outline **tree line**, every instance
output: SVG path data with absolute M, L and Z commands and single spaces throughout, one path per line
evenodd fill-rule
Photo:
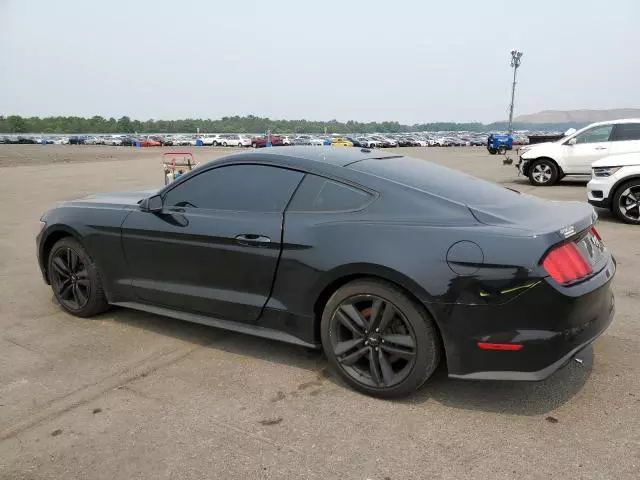
M 276 120 L 265 117 L 247 116 L 232 116 L 214 120 L 210 119 L 150 120 L 143 121 L 124 116 L 118 119 L 95 116 L 89 118 L 73 116 L 28 117 L 12 116 L 0 116 L 0 133 L 42 133 L 47 134 L 64 133 L 68 134 L 101 133 L 123 134 L 130 133 L 185 133 L 198 131 L 209 133 L 260 133 L 267 130 L 285 134 L 308 133 L 366 133 L 385 132 L 392 133 L 418 131 L 470 131 L 474 132 L 506 130 L 507 126 L 506 121 L 487 124 L 476 122 L 467 123 L 439 122 L 405 125 L 395 121 L 375 122 L 360 122 L 354 121 L 340 122 L 336 120 L 324 121 L 296 120 Z M 537 125 L 515 124 L 516 129 L 530 129 L 534 127 L 541 130 L 559 130 L 579 126 L 574 124 L 553 124 Z

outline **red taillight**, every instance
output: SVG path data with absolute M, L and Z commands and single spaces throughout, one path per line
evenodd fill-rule
M 497 343 L 481 342 L 476 343 L 480 349 L 487 350 L 511 351 L 517 351 L 523 348 L 523 344 L 505 343 Z
M 597 239 L 598 241 L 602 241 L 601 237 L 595 228 L 596 227 L 591 227 L 591 230 L 594 235 Z
M 592 274 L 592 268 L 586 261 L 577 247 L 574 243 L 566 243 L 555 248 L 547 254 L 543 262 L 543 267 L 552 278 L 559 283 L 565 284 L 573 282 Z

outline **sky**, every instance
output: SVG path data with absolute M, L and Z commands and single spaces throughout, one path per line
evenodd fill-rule
M 394 0 L 320 0 L 224 1 L 207 0 L 0 0 L 0 115 L 46 116 L 63 115 L 118 117 L 125 115 L 138 119 L 216 118 L 250 114 L 278 119 L 393 121 L 409 124 L 434 121 L 499 121 L 507 118 L 512 76 L 509 51 L 514 48 L 524 51 L 518 75 L 515 115 L 550 110 L 640 107 L 640 0 L 541 0 L 526 2 L 494 0 Z

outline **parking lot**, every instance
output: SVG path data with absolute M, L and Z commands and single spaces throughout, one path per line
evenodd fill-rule
M 97 479 L 168 478 L 273 479 L 560 478 L 638 478 L 640 462 L 640 227 L 621 224 L 609 212 L 600 211 L 599 232 L 619 263 L 614 285 L 617 310 L 613 325 L 582 355 L 583 365 L 573 362 L 542 383 L 470 382 L 448 379 L 442 370 L 415 395 L 403 401 L 384 401 L 357 394 L 329 373 L 322 354 L 294 346 L 119 308 L 87 321 L 64 314 L 53 302 L 51 290 L 42 280 L 36 261 L 35 240 L 40 215 L 57 202 L 96 192 L 160 187 L 163 183 L 160 153 L 172 148 L 143 149 L 64 145 L 0 145 L 1 204 L 0 309 L 0 479 L 88 478 Z M 536 188 L 482 147 L 396 149 L 529 193 L 556 200 L 586 200 L 585 182 L 564 181 L 557 187 Z M 192 152 L 200 162 L 238 149 L 179 147 Z

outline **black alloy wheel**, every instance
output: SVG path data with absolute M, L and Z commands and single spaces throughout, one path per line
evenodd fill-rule
M 91 287 L 86 267 L 77 252 L 68 247 L 63 249 L 58 249 L 52 257 L 51 265 L 53 270 L 51 275 L 52 285 L 58 299 L 63 306 L 70 310 L 81 310 L 88 302 L 91 291 Z
M 72 238 L 68 237 L 60 240 L 53 247 L 48 258 L 47 273 L 55 298 L 63 309 L 74 315 L 82 317 L 92 316 L 108 309 L 108 303 L 102 285 L 99 274 L 91 258 L 80 243 Z
M 637 225 L 640 224 L 640 179 L 634 179 L 625 183 L 617 189 L 613 199 L 613 209 L 615 214 L 624 222 Z
M 332 319 L 332 329 L 335 333 L 332 344 L 333 352 L 341 366 L 353 377 L 368 386 L 379 387 L 391 387 L 401 382 L 413 365 L 416 352 L 416 339 L 405 317 L 392 303 L 373 295 L 358 295 L 344 300 L 335 312 Z
M 330 298 L 323 315 L 321 329 L 323 346 L 329 362 L 345 381 L 357 389 L 368 394 L 386 398 L 394 398 L 408 395 L 424 383 L 437 367 L 440 355 L 440 346 L 434 326 L 427 314 L 399 289 L 391 284 L 375 280 L 362 280 L 345 285 Z

